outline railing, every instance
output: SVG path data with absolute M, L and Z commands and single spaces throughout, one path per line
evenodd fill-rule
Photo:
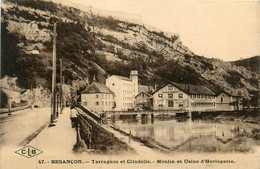
M 78 134 L 77 139 L 78 137 L 77 142 L 81 142 L 81 138 L 82 139 L 86 142 L 89 149 L 91 148 L 92 142 L 92 127 L 89 123 L 83 116 L 81 113 L 78 113 L 78 116 L 77 116 L 79 120 L 79 123 L 76 130 L 77 130 L 77 136 Z
M 92 118 L 93 121 L 96 122 L 100 124 L 102 120 L 98 115 L 94 113 L 80 105 L 76 105 L 78 106 L 74 106 L 79 109 L 83 112 L 85 112 L 80 114 L 84 116 L 87 115 Z

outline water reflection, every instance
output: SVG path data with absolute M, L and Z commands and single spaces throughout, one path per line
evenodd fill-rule
M 187 151 L 210 152 L 214 152 L 218 151 L 227 152 L 239 151 L 244 152 L 249 151 L 254 144 L 254 141 L 249 136 L 252 130 L 252 128 L 246 125 L 242 125 L 242 123 L 229 123 L 211 122 L 199 120 L 185 119 L 180 120 L 174 119 L 166 121 L 162 121 L 162 119 L 156 119 L 153 121 L 149 119 L 129 119 L 120 119 L 119 120 L 110 122 L 111 124 L 127 133 L 131 132 L 133 136 L 146 140 L 154 144 L 160 145 L 173 151 Z

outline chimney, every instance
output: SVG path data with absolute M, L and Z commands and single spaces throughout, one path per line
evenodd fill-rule
M 156 83 L 154 89 L 155 87 L 155 92 L 157 90 L 158 86 Z
M 96 82 L 95 73 L 93 77 L 93 82 Z

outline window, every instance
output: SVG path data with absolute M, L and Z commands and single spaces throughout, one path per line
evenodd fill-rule
M 144 98 L 144 93 L 142 93 L 142 98 Z
M 173 94 L 168 94 L 168 98 L 173 98 Z
M 183 107 L 183 103 L 182 105 L 180 102 L 179 107 Z
M 179 98 L 183 98 L 183 94 L 181 93 L 178 94 Z
M 222 98 L 221 96 L 220 101 L 223 102 L 223 97 Z
M 96 105 L 99 105 L 99 102 L 96 102 Z
M 97 98 L 100 96 L 96 95 L 96 99 Z
M 163 105 L 161 104 L 159 104 L 159 107 L 163 107 Z
M 159 99 L 160 98 L 163 98 L 163 95 L 162 94 L 158 94 Z
M 168 90 L 173 90 L 173 86 L 169 85 L 168 88 Z
M 168 101 L 168 107 L 173 107 L 173 101 Z
M 115 83 L 112 83 L 112 86 L 115 86 Z

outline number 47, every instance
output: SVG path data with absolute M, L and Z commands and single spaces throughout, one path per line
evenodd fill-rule
M 44 160 L 38 160 L 39 165 L 40 164 L 44 164 Z

